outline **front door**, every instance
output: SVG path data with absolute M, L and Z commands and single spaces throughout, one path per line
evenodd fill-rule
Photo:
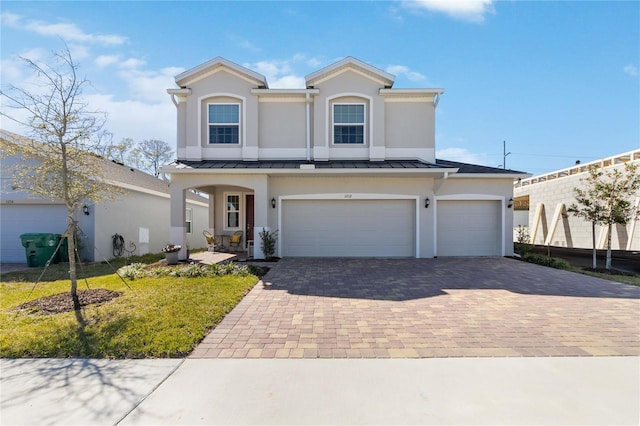
M 245 240 L 246 242 L 253 241 L 254 235 L 254 195 L 246 195 L 245 212 L 246 221 L 245 232 L 246 237 Z

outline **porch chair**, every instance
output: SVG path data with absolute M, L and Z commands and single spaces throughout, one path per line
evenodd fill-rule
M 206 230 L 204 230 L 203 233 L 207 243 L 208 251 L 213 252 L 215 251 L 215 239 L 213 234 Z
M 233 246 L 235 246 L 236 250 L 234 251 L 239 251 L 242 240 L 243 232 L 241 231 L 236 231 L 231 235 L 229 243 L 230 248 L 229 246 L 230 251 Z

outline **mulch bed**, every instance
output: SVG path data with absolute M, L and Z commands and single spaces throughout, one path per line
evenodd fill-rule
M 27 302 L 18 306 L 15 310 L 26 310 L 35 313 L 45 315 L 50 315 L 74 310 L 73 300 L 69 292 L 65 292 Z M 105 289 L 90 289 L 88 290 L 78 290 L 78 296 L 81 306 L 105 303 L 118 297 L 123 293 Z

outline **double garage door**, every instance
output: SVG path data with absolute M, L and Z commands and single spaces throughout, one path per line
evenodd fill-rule
M 283 257 L 415 257 L 416 235 L 415 200 L 394 200 L 284 200 L 282 204 L 282 228 L 281 232 Z
M 283 200 L 281 237 L 282 241 L 282 256 L 289 257 L 416 257 L 416 200 L 388 200 Z M 439 200 L 437 204 L 436 233 L 436 256 L 502 256 L 502 228 L 501 202 L 492 200 Z

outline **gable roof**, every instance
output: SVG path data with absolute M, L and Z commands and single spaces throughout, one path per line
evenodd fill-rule
M 337 75 L 347 70 L 354 70 L 376 81 L 389 88 L 393 85 L 395 77 L 391 74 L 377 68 L 359 60 L 350 56 L 310 74 L 305 77 L 307 87 L 312 87 Z
M 129 166 L 113 161 L 105 159 L 96 155 L 96 157 L 101 158 L 100 166 L 102 167 L 103 177 L 111 184 L 126 189 L 160 195 L 166 198 L 170 195 L 169 182 L 161 179 Z M 11 143 L 18 145 L 27 144 L 42 143 L 32 139 L 1 129 L 0 130 L 0 141 Z M 192 201 L 208 203 L 207 199 L 188 192 L 186 197 Z
M 175 77 L 175 81 L 178 86 L 183 87 L 203 78 L 220 69 L 224 68 L 256 85 L 257 87 L 268 88 L 268 84 L 265 76 L 228 60 L 219 56 L 213 59 L 195 67 L 180 74 Z

